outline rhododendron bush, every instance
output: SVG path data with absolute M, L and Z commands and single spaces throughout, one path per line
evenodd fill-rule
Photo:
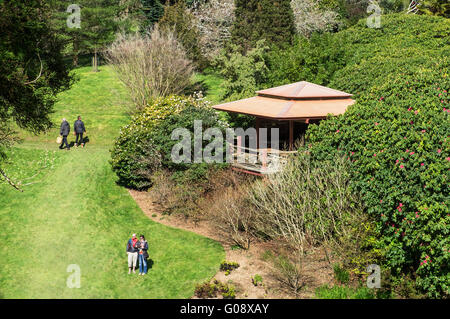
M 149 174 L 157 169 L 161 167 L 161 157 L 157 150 L 152 138 L 152 132 L 157 125 L 164 119 L 170 115 L 179 113 L 189 105 L 198 105 L 197 101 L 192 98 L 184 98 L 176 96 L 170 96 L 156 99 L 145 107 L 141 112 L 134 115 L 130 123 L 122 128 L 118 137 L 111 151 L 111 164 L 113 169 L 119 178 L 119 183 L 128 187 L 139 189 L 144 189 L 151 186 Z
M 341 86 L 347 86 L 351 92 L 357 88 L 359 83 L 366 82 L 358 96 L 357 103 L 350 107 L 345 114 L 311 126 L 308 132 L 309 147 L 314 158 L 320 160 L 331 157 L 335 152 L 343 153 L 351 164 L 352 187 L 361 194 L 368 213 L 377 220 L 377 231 L 380 237 L 378 244 L 384 253 L 385 265 L 398 277 L 408 273 L 416 278 L 416 285 L 431 297 L 436 297 L 449 294 L 450 270 L 450 222 L 449 199 L 450 143 L 450 100 L 448 90 L 450 86 L 450 60 L 444 56 L 433 57 L 425 55 L 413 57 L 408 60 L 385 56 L 381 54 L 342 71 L 342 76 L 349 80 Z M 366 80 L 370 74 L 372 80 Z
M 349 160 L 352 179 L 351 187 L 360 194 L 366 210 L 376 221 L 379 248 L 383 253 L 383 265 L 392 275 L 394 285 L 406 277 L 415 279 L 416 288 L 430 297 L 449 296 L 450 270 L 450 220 L 449 201 L 450 135 L 449 73 L 450 67 L 450 20 L 445 18 L 404 15 L 383 16 L 381 29 L 369 29 L 361 21 L 353 28 L 353 32 L 345 35 L 347 46 L 347 63 L 333 74 L 329 86 L 354 94 L 357 103 L 349 107 L 345 114 L 309 127 L 308 143 L 313 159 L 320 160 L 331 157 L 336 152 L 343 154 Z
M 176 172 L 180 178 L 186 172 L 186 178 L 199 179 L 204 178 L 210 168 L 227 167 L 223 164 L 205 163 L 177 163 L 172 158 L 172 151 L 175 145 L 180 143 L 180 138 L 172 138 L 172 133 L 179 129 L 186 129 L 191 136 L 191 154 L 194 154 L 194 121 L 200 121 L 204 132 L 211 128 L 219 128 L 223 134 L 227 125 L 219 119 L 217 112 L 210 107 L 210 103 L 198 95 L 193 97 L 173 96 L 157 98 L 142 111 L 134 116 L 129 124 L 123 127 L 111 151 L 111 163 L 113 171 L 117 174 L 119 184 L 133 189 L 146 190 L 152 186 L 155 173 L 161 170 Z M 206 138 L 206 132 L 202 141 L 201 155 L 211 141 Z

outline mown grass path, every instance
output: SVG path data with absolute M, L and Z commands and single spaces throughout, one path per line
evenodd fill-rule
M 93 104 L 86 103 L 85 107 L 90 115 L 91 135 L 97 133 L 105 142 L 88 145 L 85 149 L 74 148 L 70 151 L 54 151 L 57 147 L 50 136 L 29 139 L 11 154 L 14 164 L 10 170 L 14 176 L 32 176 L 45 157 L 50 165 L 31 180 L 36 183 L 24 187 L 25 193 L 20 193 L 5 185 L 0 185 L 0 297 L 5 298 L 187 298 L 193 294 L 195 284 L 214 276 L 224 255 L 223 247 L 218 243 L 193 233 L 172 228 L 153 222 L 146 217 L 125 189 L 116 185 L 116 178 L 109 165 L 109 147 L 102 126 L 111 133 L 113 129 L 95 121 L 103 116 L 96 117 Z M 132 232 L 145 234 L 149 242 L 150 259 L 153 264 L 147 276 L 128 275 L 125 248 L 126 241 Z M 69 288 L 66 283 L 69 276 L 67 266 L 77 264 L 81 270 L 81 288 Z M 90 84 L 86 100 L 99 101 L 92 96 L 96 87 Z M 123 122 L 122 115 L 117 112 L 115 124 Z M 101 76 L 113 76 L 107 68 Z M 82 79 L 75 87 L 74 91 L 85 84 Z M 75 117 L 76 113 L 65 115 Z M 59 104 L 57 113 L 62 109 Z

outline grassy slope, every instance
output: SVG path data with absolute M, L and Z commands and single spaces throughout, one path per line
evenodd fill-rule
M 98 73 L 91 72 L 89 67 L 81 68 L 76 71 L 76 77 L 80 80 L 69 90 L 61 93 L 58 97 L 58 101 L 55 107 L 55 113 L 51 115 L 55 127 L 46 134 L 35 136 L 25 132 L 21 132 L 21 136 L 25 138 L 27 143 L 40 142 L 53 143 L 59 134 L 59 128 L 62 118 L 66 117 L 71 126 L 71 130 L 73 130 L 73 124 L 77 116 L 81 115 L 86 127 L 88 135 L 90 139 L 90 144 L 97 145 L 110 145 L 118 134 L 120 128 L 128 122 L 129 118 L 124 110 L 123 104 L 126 99 L 126 92 L 123 86 L 114 75 L 111 69 L 107 67 L 102 67 Z
M 199 73 L 195 74 L 194 80 L 198 82 L 203 82 L 207 88 L 207 92 L 205 92 L 205 96 L 208 100 L 212 102 L 213 105 L 218 104 L 222 102 L 222 98 L 224 94 L 224 89 L 222 86 L 224 79 L 217 74 L 210 71 L 203 73 Z
M 73 149 L 69 152 L 55 150 L 58 146 L 53 142 L 58 133 L 57 128 L 48 134 L 36 137 L 23 134 L 26 142 L 10 154 L 15 166 L 9 166 L 9 172 L 18 180 L 35 183 L 24 187 L 25 193 L 20 193 L 5 185 L 0 185 L 0 290 L 0 297 L 7 298 L 184 298 L 192 296 L 195 284 L 214 275 L 224 255 L 223 249 L 218 243 L 195 234 L 167 227 L 153 222 L 146 217 L 126 191 L 115 184 L 115 176 L 108 165 L 109 155 L 108 148 L 121 125 L 129 119 L 120 107 L 120 98 L 125 92 L 108 68 L 103 68 L 99 74 L 89 73 L 89 67 L 77 70 L 82 79 L 68 92 L 61 94 L 54 116 L 55 120 L 64 116 L 71 119 L 81 113 L 84 117 L 91 142 L 86 149 Z M 147 277 L 127 275 L 125 244 L 131 232 L 143 233 L 147 236 L 150 246 L 150 258 L 154 263 Z M 81 269 L 81 289 L 67 289 L 66 281 L 69 275 L 66 271 L 69 264 L 78 264 Z M 47 166 L 36 176 L 24 181 L 42 166 Z

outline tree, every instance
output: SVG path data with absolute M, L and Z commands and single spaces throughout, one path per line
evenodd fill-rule
M 212 59 L 217 56 L 226 43 L 231 37 L 231 29 L 233 25 L 235 16 L 234 13 L 235 7 L 234 0 L 197 0 L 193 5 L 191 11 L 195 18 L 195 22 L 200 34 L 200 47 L 203 55 L 208 58 Z
M 118 11 L 117 15 L 118 17 L 118 26 L 120 30 L 129 32 L 127 31 L 135 32 L 139 30 L 145 29 L 147 22 L 146 23 L 147 18 L 145 12 L 143 0 L 119 0 Z
M 94 53 L 96 59 L 97 52 L 105 47 L 113 41 L 120 24 L 119 22 L 120 8 L 127 10 L 127 6 L 117 0 L 79 0 L 74 7 L 69 7 L 73 1 L 69 0 L 51 0 L 55 8 L 53 19 L 53 26 L 58 35 L 67 43 L 66 51 L 73 56 L 73 62 L 74 66 L 78 65 L 79 55 L 83 54 Z M 79 13 L 80 21 L 79 27 L 75 26 L 68 26 L 67 21 L 70 16 Z M 67 9 L 72 9 L 67 14 Z
M 423 14 L 442 16 L 449 18 L 450 16 L 450 4 L 448 0 L 421 0 L 419 1 L 415 1 L 418 3 L 417 7 L 419 12 Z
M 63 59 L 62 51 L 64 44 L 54 33 L 48 22 L 51 15 L 51 8 L 47 1 L 41 0 L 12 0 L 0 2 L 0 53 L 0 163 L 6 159 L 6 150 L 17 140 L 11 127 L 14 122 L 21 128 L 37 133 L 44 131 L 51 127 L 52 123 L 49 117 L 55 101 L 56 93 L 69 88 L 72 79 L 69 75 L 69 70 Z M 12 184 L 0 166 L 0 174 Z
M 266 39 L 267 44 L 274 44 L 278 46 L 283 46 L 287 44 L 291 44 L 294 38 L 295 31 L 293 10 L 290 5 L 290 0 L 235 0 L 236 9 L 235 12 L 236 19 L 232 31 L 232 41 L 236 44 L 242 47 L 243 51 L 247 51 L 254 46 L 258 40 Z
M 201 53 L 199 42 L 200 35 L 195 23 L 195 17 L 190 13 L 184 0 L 179 0 L 173 5 L 166 5 L 165 7 L 164 14 L 159 23 L 160 29 L 175 31 L 176 36 L 184 47 L 189 58 L 197 64 L 197 66 L 202 66 L 204 59 Z
M 164 7 L 160 0 L 141 0 L 142 6 L 143 6 L 143 10 L 147 20 L 145 24 L 148 26 L 151 26 L 158 22 L 161 17 L 163 16 L 164 12 Z
M 107 60 L 113 67 L 116 71 L 120 79 L 128 89 L 135 105 L 137 110 L 141 110 L 149 104 L 152 99 L 162 96 L 166 96 L 172 94 L 181 94 L 186 87 L 190 85 L 190 80 L 193 73 L 192 67 L 192 63 L 187 57 L 184 49 L 175 36 L 173 32 L 165 30 L 160 30 L 158 26 L 155 26 L 152 31 L 144 35 L 137 33 L 133 35 L 120 35 L 117 39 L 108 49 L 106 53 Z
M 232 44 L 228 51 L 218 57 L 215 62 L 217 67 L 220 69 L 220 73 L 225 80 L 223 84 L 224 91 L 223 99 L 230 100 L 235 100 L 250 97 L 267 81 L 269 70 L 267 63 L 267 54 L 269 47 L 265 44 L 265 40 L 261 40 L 256 43 L 254 48 L 249 50 L 244 56 L 236 45 Z
M 338 25 L 338 14 L 331 10 L 324 10 L 319 8 L 319 0 L 292 0 L 291 3 L 295 19 L 295 24 L 298 34 L 308 37 L 314 32 L 330 31 Z

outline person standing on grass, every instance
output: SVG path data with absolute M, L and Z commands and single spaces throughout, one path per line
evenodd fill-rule
M 78 117 L 74 124 L 74 135 L 76 135 L 75 147 L 76 145 L 78 148 L 78 142 L 80 142 L 82 147 L 84 147 L 83 133 L 85 133 L 86 132 L 84 124 L 82 120 L 81 121 L 81 116 L 78 116 Z
M 67 136 L 69 135 L 70 131 L 70 126 L 68 122 L 67 122 L 65 118 L 63 118 L 62 123 L 60 129 L 60 135 L 63 137 L 62 142 L 59 148 L 61 149 L 65 148 L 63 146 L 65 143 L 67 150 L 70 150 L 70 147 L 67 140 Z
M 136 273 L 135 268 L 136 270 L 136 265 L 138 257 L 138 250 L 137 246 L 138 240 L 135 233 L 131 236 L 133 237 L 128 240 L 127 245 L 128 265 L 129 270 L 128 274 L 131 274 L 132 266 L 133 268 L 133 273 Z
M 147 250 L 148 252 L 148 243 L 145 239 L 145 235 L 140 235 L 140 239 L 137 244 L 138 251 L 139 251 L 138 255 L 139 263 L 139 275 L 143 275 L 147 274 L 147 259 L 149 256 Z

